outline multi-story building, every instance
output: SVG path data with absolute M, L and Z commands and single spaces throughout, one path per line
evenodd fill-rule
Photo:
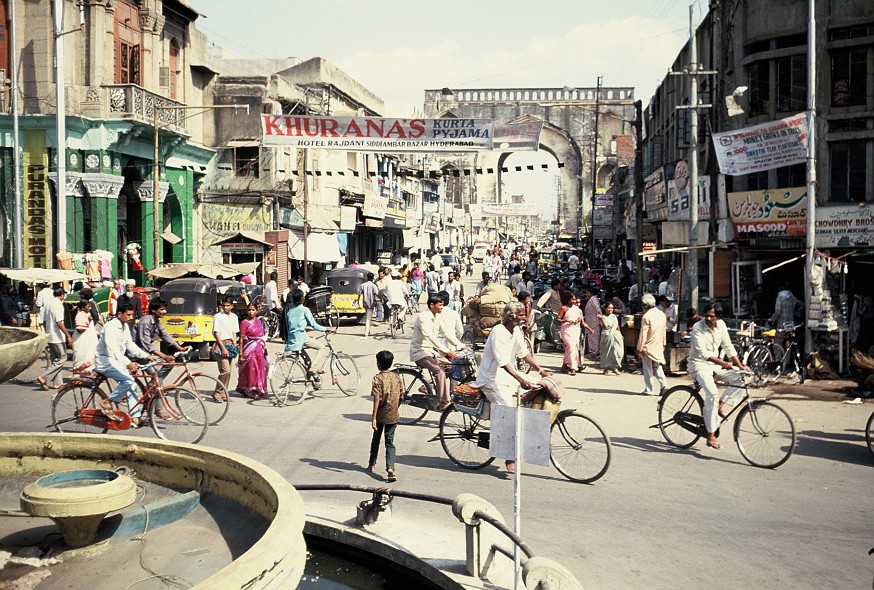
M 714 3 L 696 31 L 697 61 L 708 74 L 698 76 L 700 104 L 713 105 L 702 109 L 696 150 L 700 164 L 699 243 L 729 244 L 710 253 L 700 252 L 699 286 L 704 297 L 724 301 L 738 317 L 748 313 L 748 298 L 755 284 L 761 281 L 772 295 L 786 285 L 801 299 L 809 288 L 813 297 L 808 319 L 809 326 L 845 338 L 854 295 L 872 292 L 871 274 L 863 271 L 871 262 L 874 243 L 874 75 L 874 4 L 862 2 L 816 2 L 814 18 L 810 20 L 806 0 L 786 0 L 776 10 L 773 1 L 733 1 Z M 689 223 L 687 195 L 690 140 L 688 108 L 691 89 L 688 75 L 669 75 L 654 94 L 646 111 L 644 155 L 646 221 L 657 226 L 660 246 L 688 245 Z M 742 175 L 720 175 L 711 134 L 743 129 L 805 113 L 814 106 L 815 207 L 809 207 L 807 165 L 803 163 Z M 816 226 L 816 278 L 805 273 L 806 216 L 815 210 Z M 671 67 L 675 73 L 690 69 L 688 43 Z M 815 106 L 808 101 L 808 66 L 814 58 Z M 809 23 L 813 22 L 816 43 L 810 56 L 808 43 Z M 739 108 L 728 109 L 727 96 Z
M 4 33 L 0 56 L 0 70 L 8 78 L 16 65 L 17 79 L 8 81 L 0 118 L 0 136 L 4 177 L 0 197 L 8 220 L 14 208 L 13 155 L 13 116 L 8 89 L 17 89 L 20 118 L 24 198 L 24 262 L 30 266 L 55 266 L 54 256 L 59 253 L 63 264 L 88 269 L 94 255 L 105 261 L 99 274 L 142 276 L 140 268 L 154 265 L 154 233 L 162 234 L 160 260 L 189 261 L 195 249 L 191 214 L 198 183 L 214 153 L 203 144 L 203 117 L 187 107 L 204 104 L 213 73 L 206 67 L 205 38 L 193 25 L 199 14 L 180 0 L 63 1 L 64 59 L 56 70 L 51 0 L 1 0 L 0 11 L 4 23 L 8 22 L 11 3 L 15 2 L 16 22 L 10 23 L 17 41 L 15 55 L 11 55 L 10 36 Z M 66 151 L 62 155 L 66 170 L 65 187 L 56 187 L 58 148 L 56 122 L 57 71 L 62 73 L 65 92 Z M 16 237 L 7 232 L 12 223 L 1 223 L 3 238 L 2 264 L 11 265 Z M 156 151 L 159 165 L 158 220 L 155 224 L 153 186 Z M 56 220 L 66 217 L 66 224 L 60 227 Z

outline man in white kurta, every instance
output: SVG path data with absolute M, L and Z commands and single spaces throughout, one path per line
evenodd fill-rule
M 742 371 L 750 370 L 739 360 L 736 350 L 731 342 L 725 322 L 720 319 L 722 309 L 718 306 L 708 305 L 704 312 L 704 318 L 692 327 L 691 346 L 688 362 L 689 371 L 701 386 L 705 394 L 703 413 L 707 433 L 707 445 L 716 449 L 722 448 L 715 435 L 719 422 L 719 415 L 723 414 L 723 406 L 728 403 L 733 405 L 734 399 L 744 391 L 737 386 L 742 386 L 742 375 L 737 371 L 731 369 L 732 365 L 737 366 Z M 720 398 L 716 384 L 716 379 L 729 384 Z M 722 353 L 726 353 L 732 362 L 723 360 Z

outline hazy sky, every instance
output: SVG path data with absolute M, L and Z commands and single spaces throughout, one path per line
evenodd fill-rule
M 594 87 L 600 74 L 605 86 L 632 86 L 645 105 L 689 36 L 689 0 L 445 0 L 426 3 L 420 0 L 247 0 L 187 0 L 202 15 L 195 24 L 214 43 L 223 46 L 244 58 L 324 57 L 385 101 L 384 116 L 401 117 L 412 115 L 412 108 L 422 109 L 424 90 L 447 86 L 453 89 L 505 87 Z M 541 172 L 504 175 L 512 194 L 538 195 L 538 201 L 553 191 L 553 178 Z M 695 1 L 696 23 L 706 8 L 706 2 Z

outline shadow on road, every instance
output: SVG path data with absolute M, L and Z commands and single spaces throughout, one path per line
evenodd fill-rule
M 874 458 L 867 447 L 863 430 L 853 429 L 838 433 L 807 430 L 798 432 L 795 451 L 796 454 L 861 465 L 869 465 L 874 464 Z

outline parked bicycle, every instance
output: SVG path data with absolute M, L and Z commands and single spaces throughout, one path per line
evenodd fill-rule
M 612 445 L 608 436 L 595 420 L 573 409 L 566 409 L 558 412 L 550 429 L 550 462 L 567 479 L 581 483 L 591 483 L 601 478 L 606 473 L 611 461 Z M 489 452 L 490 433 L 489 428 L 489 403 L 483 395 L 478 405 L 472 408 L 457 404 L 446 409 L 441 416 L 439 426 L 439 437 L 442 447 L 450 460 L 461 467 L 472 470 L 481 469 L 495 461 Z
M 417 423 L 423 419 L 429 411 L 436 410 L 438 403 L 437 388 L 432 375 L 428 370 L 413 364 L 399 364 L 392 370 L 399 375 L 403 383 L 404 393 L 399 408 L 399 424 L 411 425 Z M 470 350 L 466 354 L 459 352 L 459 357 L 454 361 L 445 363 L 447 377 L 459 383 L 471 382 L 475 377 L 478 369 L 474 352 Z
M 199 395 L 186 388 L 172 385 L 164 386 L 157 374 L 156 368 L 157 362 L 151 362 L 141 367 L 135 378 L 148 380 L 150 384 L 141 397 L 131 409 L 141 407 L 154 433 L 161 439 L 197 444 L 205 435 L 209 424 L 206 409 Z M 63 386 L 54 397 L 52 403 L 52 424 L 58 432 L 105 433 L 109 430 L 120 431 L 133 427 L 130 412 L 121 408 L 128 406 L 126 398 L 119 403 L 109 400 L 107 378 L 99 373 L 93 378 L 77 378 Z M 105 400 L 113 407 L 108 417 L 101 408 Z
M 775 468 L 786 462 L 793 453 L 796 437 L 796 431 L 792 420 L 786 411 L 766 398 L 752 399 L 749 394 L 749 383 L 756 378 L 751 372 L 744 372 L 744 396 L 730 411 L 720 417 L 719 427 L 736 414 L 733 430 L 734 439 L 742 456 L 752 465 L 764 468 Z M 693 446 L 701 437 L 708 437 L 703 415 L 703 401 L 699 384 L 693 385 L 680 385 L 667 389 L 658 402 L 658 413 L 659 423 L 651 427 L 658 427 L 668 443 L 683 449 Z
M 402 312 L 403 306 L 396 304 L 390 304 L 389 326 L 391 337 L 395 338 L 398 333 L 403 334 L 405 329 L 405 313 Z
M 198 371 L 191 371 L 188 364 L 190 351 L 186 350 L 174 352 L 174 362 L 159 362 L 157 366 L 159 366 L 158 375 L 163 382 L 176 366 L 183 368 L 171 383 L 172 386 L 183 386 L 198 394 L 204 403 L 210 417 L 210 425 L 216 425 L 226 417 L 230 404 L 230 397 L 224 385 L 218 379 Z M 137 381 L 143 392 L 148 386 L 142 382 Z
M 321 375 L 326 372 L 324 368 L 327 363 L 332 383 L 348 396 L 356 395 L 361 381 L 360 371 L 354 359 L 348 354 L 336 351 L 333 347 L 327 332 L 322 334 L 328 351 L 320 367 L 312 366 L 312 375 L 308 373 L 301 351 L 280 352 L 271 365 L 268 372 L 269 387 L 276 406 L 293 405 L 299 404 L 310 389 L 317 390 L 322 388 Z
M 777 342 L 778 330 L 772 328 L 762 333 L 765 342 L 751 346 L 745 357 L 744 364 L 749 366 L 754 376 L 752 384 L 757 387 L 774 382 L 782 376 L 792 376 L 797 379 L 799 383 L 804 383 L 805 377 L 805 367 L 802 361 L 799 348 L 795 338 L 795 331 L 803 325 L 794 325 L 790 322 L 784 324 L 779 332 L 783 335 L 782 345 Z

